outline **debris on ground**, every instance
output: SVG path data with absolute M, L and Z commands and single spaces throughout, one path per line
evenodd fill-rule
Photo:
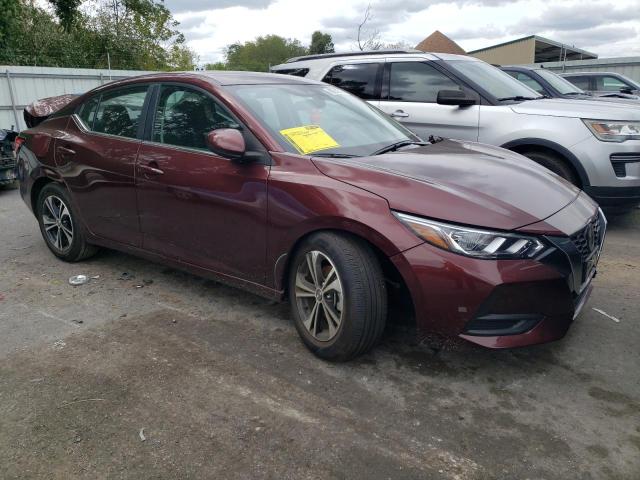
M 617 318 L 607 313 L 600 309 L 596 308 L 592 308 L 593 310 L 610 319 L 617 323 L 620 323 L 620 319 Z
M 119 278 L 117 279 L 126 281 L 135 278 L 135 275 L 128 272 L 122 272 Z
M 144 434 L 144 428 L 141 428 L 139 432 L 139 436 L 141 441 L 143 442 L 146 441 L 146 438 Z
M 69 278 L 69 284 L 73 286 L 77 286 L 85 284 L 89 282 L 89 278 L 88 276 L 83 274 L 78 274 L 80 275 L 75 275 Z

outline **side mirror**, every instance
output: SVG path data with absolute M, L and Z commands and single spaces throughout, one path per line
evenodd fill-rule
M 620 89 L 620 92 L 624 94 L 633 94 L 633 89 L 632 91 L 631 87 L 624 87 Z
M 233 160 L 238 160 L 242 159 L 245 153 L 246 147 L 243 135 L 239 130 L 227 128 L 222 128 L 220 129 L 215 129 L 207 134 L 206 141 L 208 148 L 215 153 L 229 158 Z
M 477 103 L 475 98 L 467 96 L 466 92 L 459 90 L 439 90 L 437 96 L 437 103 L 443 105 L 469 106 Z

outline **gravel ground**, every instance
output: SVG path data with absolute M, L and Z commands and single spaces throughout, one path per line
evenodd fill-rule
M 110 250 L 82 264 L 66 264 L 55 259 L 44 246 L 35 221 L 14 190 L 0 192 L 0 478 L 7 479 L 131 478 L 322 479 L 634 479 L 640 478 L 640 322 L 638 285 L 640 278 L 640 212 L 612 219 L 593 295 L 584 312 L 561 342 L 511 351 L 490 351 L 464 343 L 417 345 L 406 331 L 392 331 L 374 352 L 346 365 L 320 362 L 302 347 L 285 305 L 273 304 L 255 296 Z M 94 277 L 86 286 L 70 287 L 67 278 L 80 272 Z M 594 311 L 595 307 L 617 318 L 619 322 Z

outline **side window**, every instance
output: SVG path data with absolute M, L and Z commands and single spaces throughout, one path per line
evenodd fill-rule
M 565 78 L 577 87 L 583 90 L 588 90 L 586 91 L 592 90 L 590 84 L 589 77 L 581 76 L 568 76 L 570 77 L 565 77 Z
M 352 64 L 335 66 L 330 71 L 323 79 L 323 81 L 343 89 L 363 99 L 375 99 L 375 87 L 379 72 L 381 68 L 381 64 L 377 63 L 364 63 L 360 64 Z
M 291 75 L 294 76 L 304 77 L 308 74 L 309 70 L 308 68 L 296 68 L 294 69 L 282 69 L 273 71 L 272 73 L 281 74 Z
M 544 89 L 540 83 L 527 74 L 520 72 L 514 72 L 516 73 L 508 72 L 518 80 L 526 85 L 530 88 L 541 94 L 545 94 L 546 93 Z
M 93 122 L 92 131 L 130 138 L 136 137 L 148 86 L 138 86 L 104 93 L 101 97 L 98 109 Z
M 601 77 L 596 77 L 597 86 L 597 90 L 604 91 L 618 92 L 622 89 L 629 88 L 629 86 L 618 78 L 611 76 L 603 76 Z
M 162 86 L 155 114 L 152 135 L 152 140 L 156 142 L 178 146 L 207 150 L 206 137 L 210 131 L 219 128 L 239 128 L 238 124 L 226 108 L 222 107 L 209 96 L 199 91 L 182 86 L 173 86 Z
M 419 62 L 392 63 L 390 77 L 390 89 L 389 100 L 412 102 L 418 102 L 435 103 L 437 99 L 438 90 L 461 90 L 457 83 L 431 66 L 427 64 Z
M 96 112 L 98 107 L 99 101 L 100 96 L 98 95 L 93 97 L 83 104 L 80 108 L 78 115 L 87 129 L 92 130 Z

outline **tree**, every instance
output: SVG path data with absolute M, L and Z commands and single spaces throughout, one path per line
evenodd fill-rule
M 81 0 L 49 0 L 54 7 L 54 11 L 64 31 L 68 33 L 70 32 L 79 15 L 79 7 L 81 3 Z
M 18 0 L 0 0 L 0 49 L 4 49 L 9 40 L 15 33 L 20 14 L 19 4 Z
M 379 50 L 383 45 L 380 39 L 380 34 L 379 30 L 375 29 L 367 31 L 366 24 L 371 22 L 373 18 L 371 10 L 371 4 L 368 4 L 363 19 L 357 28 L 357 46 L 360 51 L 369 50 Z
M 225 51 L 226 65 L 226 69 L 231 70 L 268 71 L 270 66 L 284 62 L 286 59 L 297 56 L 305 55 L 308 51 L 298 40 L 292 39 L 288 39 L 275 35 L 259 36 L 255 40 L 242 43 L 235 43 L 228 46 Z
M 331 35 L 327 33 L 323 33 L 319 31 L 316 31 L 312 33 L 311 42 L 308 53 L 311 54 L 317 54 L 334 53 L 334 46 Z
M 55 15 L 32 0 L 0 0 L 0 5 L 12 3 L 18 5 L 18 14 L 10 16 L 16 19 L 7 30 L 2 22 L 7 23 L 6 13 L 0 24 L 0 64 L 93 68 L 105 68 L 110 64 L 113 69 L 191 70 L 197 57 L 186 45 L 184 36 L 178 31 L 178 23 L 161 1 L 149 0 L 52 0 Z M 90 14 L 84 13 L 80 7 L 80 1 L 91 2 L 93 8 Z

